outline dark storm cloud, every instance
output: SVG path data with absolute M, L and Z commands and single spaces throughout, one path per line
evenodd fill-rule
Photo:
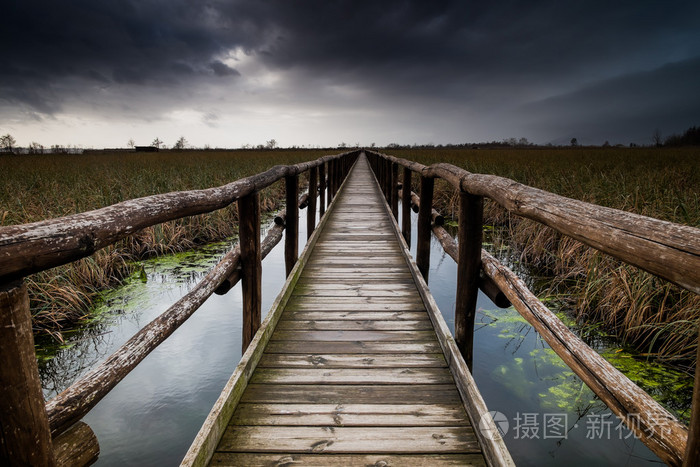
M 353 85 L 382 98 L 382 104 L 425 103 L 427 113 L 466 105 L 474 111 L 520 105 L 553 96 L 582 95 L 599 101 L 605 97 L 613 77 L 660 69 L 666 64 L 700 58 L 700 29 L 695 25 L 700 13 L 700 3 L 693 1 L 639 2 L 578 1 L 564 2 L 557 0 L 518 2 L 359 0 L 272 1 L 104 0 L 76 0 L 69 2 L 30 0 L 8 2 L 0 19 L 0 52 L 5 66 L 0 67 L 0 102 L 26 106 L 37 112 L 52 114 L 77 95 L 117 88 L 125 92 L 136 87 L 151 86 L 163 97 L 177 96 L 181 87 L 217 80 L 235 86 L 247 75 L 223 61 L 232 50 L 242 51 L 271 70 L 291 73 L 290 86 L 308 87 L 305 97 L 315 99 L 313 80 L 336 85 Z M 544 136 L 547 132 L 534 126 L 556 124 L 558 119 L 539 114 L 537 120 L 521 124 Z M 629 101 L 653 91 L 643 85 L 659 85 L 641 79 L 634 93 L 622 93 Z M 672 112 L 671 103 L 660 102 L 644 112 Z M 580 118 L 590 118 L 596 109 L 581 102 Z M 695 67 L 681 80 L 686 84 L 700 81 Z M 538 112 L 559 108 L 549 102 L 537 106 Z M 621 107 L 629 103 L 621 99 L 616 100 Z

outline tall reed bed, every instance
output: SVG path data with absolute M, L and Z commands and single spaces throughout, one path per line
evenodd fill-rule
M 550 276 L 549 286 L 537 293 L 566 297 L 580 324 L 602 327 L 646 355 L 682 365 L 694 362 L 700 318 L 700 297 L 598 252 L 535 222 L 510 215 L 493 202 L 486 201 L 484 222 L 498 227 L 494 246 L 507 245 L 512 256 L 539 273 Z M 472 172 L 495 174 L 564 196 L 682 224 L 700 227 L 700 148 L 558 148 L 554 149 L 392 150 L 392 154 L 426 164 L 448 162 Z M 443 212 L 456 216 L 458 199 L 449 186 L 438 182 L 435 198 Z
M 0 155 L 0 226 L 33 222 L 88 211 L 130 199 L 161 193 L 219 186 L 264 171 L 277 164 L 293 164 L 325 155 L 326 151 L 167 151 L 156 153 L 101 152 L 81 155 Z M 237 233 L 238 213 L 235 205 L 209 214 L 189 217 L 147 228 L 87 258 L 27 278 L 35 330 L 61 339 L 61 330 L 89 317 L 89 310 L 98 291 L 114 285 L 133 272 L 136 266 L 133 260 L 184 250 L 209 242 L 222 240 Z M 278 208 L 284 189 L 283 184 L 278 183 L 261 192 L 261 207 L 265 212 Z

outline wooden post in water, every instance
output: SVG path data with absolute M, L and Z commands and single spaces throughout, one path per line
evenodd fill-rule
M 308 205 L 307 210 L 307 239 L 310 238 L 315 229 L 316 213 L 317 185 L 317 167 L 312 167 L 309 171 Z
M 25 284 L 20 280 L 0 286 L 0 465 L 29 465 L 54 466 L 55 461 L 50 430 L 40 381 L 35 353 L 28 294 Z
M 417 227 L 417 240 L 416 263 L 426 282 L 428 281 L 430 258 L 431 225 L 434 179 L 430 177 L 421 176 L 420 203 Z
M 398 164 L 394 163 L 391 163 L 391 184 L 390 188 L 391 194 L 391 202 L 390 204 L 392 213 L 397 223 L 399 219 L 398 214 Z
M 688 467 L 700 465 L 700 345 L 698 345 L 696 359 L 696 365 L 693 392 L 691 407 L 691 419 L 689 425 L 689 430 L 687 443 L 683 461 L 683 467 Z
M 298 175 L 285 176 L 286 198 L 286 217 L 285 240 L 285 255 L 286 275 L 289 276 L 298 258 L 298 225 L 299 221 L 298 212 Z
M 459 230 L 458 235 L 459 257 L 457 275 L 457 288 L 455 308 L 455 340 L 470 370 L 473 366 L 473 337 L 476 306 L 479 287 L 479 274 L 481 266 L 481 257 L 483 222 L 483 197 L 474 195 L 464 192 L 460 192 Z
M 412 171 L 408 168 L 403 168 L 402 193 L 402 234 L 409 248 L 411 243 L 411 185 Z
M 238 200 L 240 220 L 239 232 L 241 273 L 243 318 L 242 331 L 243 335 L 242 344 L 242 352 L 244 353 L 261 325 L 261 286 L 262 272 L 260 246 L 260 216 L 259 195 L 257 191 Z

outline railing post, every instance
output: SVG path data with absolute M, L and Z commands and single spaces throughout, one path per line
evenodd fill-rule
M 418 220 L 417 225 L 417 240 L 416 263 L 426 282 L 428 282 L 430 259 L 431 225 L 432 203 L 433 197 L 434 179 L 430 177 L 421 176 L 420 203 Z
M 479 274 L 481 266 L 481 255 L 483 224 L 483 197 L 460 191 L 459 230 L 458 234 L 459 256 L 457 275 L 457 288 L 455 308 L 455 341 L 471 371 L 473 363 L 473 337 L 477 298 L 478 294 Z
M 307 239 L 310 238 L 315 229 L 316 213 L 317 185 L 317 168 L 315 166 L 309 170 L 309 186 L 308 191 L 309 195 L 308 199 L 307 216 Z
M 55 461 L 51 435 L 43 396 L 35 353 L 28 294 L 25 284 L 21 280 L 0 286 L 0 393 L 2 397 L 0 404 L 0 465 L 55 465 Z
M 261 325 L 261 289 L 262 271 L 260 245 L 260 215 L 259 194 L 256 192 L 238 199 L 240 223 L 239 228 L 239 239 L 241 254 L 241 274 L 243 321 L 242 330 L 243 336 L 242 343 L 242 349 L 244 353 Z
M 408 246 L 410 249 L 411 239 L 411 183 L 412 173 L 410 169 L 405 167 L 403 170 L 402 193 L 402 232 Z
M 328 163 L 328 205 L 330 205 L 333 199 L 334 195 L 334 187 L 335 161 L 331 159 Z
M 319 174 L 319 187 L 320 191 L 319 198 L 319 217 L 321 218 L 325 214 L 326 206 L 326 175 L 325 162 L 318 166 Z
M 688 467 L 700 465 L 700 345 L 697 346 L 696 365 L 692 399 L 691 406 L 691 419 L 689 425 L 689 432 L 683 462 L 683 467 Z M 699 343 L 700 341 L 700 333 L 699 335 Z
M 398 215 L 398 164 L 394 163 L 391 163 L 391 184 L 390 188 L 391 194 L 391 205 L 390 203 L 392 213 L 397 223 L 399 218 Z
M 390 162 L 384 158 L 383 163 L 383 169 L 384 173 L 383 180 L 383 189 L 385 200 L 390 207 L 391 200 L 390 196 L 391 176 L 391 171 Z
M 285 255 L 286 275 L 289 276 L 298 258 L 298 225 L 299 221 L 298 216 L 298 175 L 285 176 L 286 200 L 285 247 Z

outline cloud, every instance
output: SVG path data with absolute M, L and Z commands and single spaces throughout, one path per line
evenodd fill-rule
M 224 77 L 227 76 L 240 76 L 240 73 L 235 69 L 230 67 L 219 60 L 215 60 L 209 64 L 209 66 L 216 76 Z
M 656 127 L 696 124 L 698 104 L 693 98 L 682 101 L 671 91 L 655 92 L 662 85 L 686 90 L 700 80 L 698 67 L 688 65 L 684 72 L 662 71 L 667 63 L 687 64 L 700 55 L 700 30 L 695 24 L 700 12 L 699 2 L 612 2 L 597 0 L 573 3 L 554 0 L 492 2 L 393 0 L 310 0 L 301 4 L 284 0 L 210 0 L 202 3 L 185 0 L 76 0 L 60 3 L 50 0 L 34 0 L 5 4 L 0 21 L 0 120 L 33 115 L 48 117 L 70 112 L 98 119 L 158 119 L 179 108 L 206 109 L 216 107 L 222 122 L 231 114 L 265 110 L 267 128 L 276 116 L 296 112 L 306 115 L 342 113 L 328 110 L 342 106 L 356 118 L 417 113 L 401 121 L 413 126 L 401 134 L 439 135 L 442 139 L 463 140 L 466 128 L 478 128 L 477 140 L 522 135 L 534 140 L 555 138 L 571 127 L 590 128 L 591 137 L 599 134 L 595 121 L 608 121 L 607 128 L 629 135 L 631 125 L 649 125 L 654 114 L 667 118 Z M 348 118 L 337 117 L 337 130 L 350 128 Z M 436 121 L 449 122 L 444 128 L 431 130 Z
M 564 138 L 568 135 L 578 135 L 579 140 L 597 143 L 615 138 L 615 133 L 622 133 L 634 141 L 650 140 L 653 131 L 658 128 L 666 133 L 680 132 L 695 122 L 700 122 L 700 96 L 697 92 L 697 79 L 700 75 L 700 57 L 666 65 L 649 71 L 631 73 L 586 86 L 571 92 L 527 104 L 520 109 L 519 116 L 528 119 L 531 132 L 542 132 L 544 128 L 552 134 L 558 134 Z

